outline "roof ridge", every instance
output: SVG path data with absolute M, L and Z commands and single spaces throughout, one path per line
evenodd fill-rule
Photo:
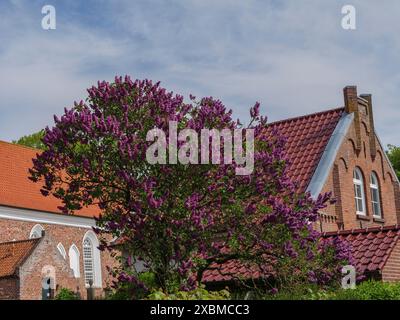
M 25 239 L 12 241 L 2 242 L 0 242 L 0 246 L 5 245 L 21 243 L 26 242 L 33 242 L 38 241 L 42 238 L 41 237 L 39 238 Z
M 20 144 L 7 141 L 1 140 L 0 139 L 0 144 L 4 144 L 12 146 L 19 148 L 29 149 L 30 150 L 39 152 L 43 152 L 44 151 L 33 147 L 32 147 Z
M 364 228 L 341 230 L 335 231 L 323 232 L 321 236 L 326 237 L 337 235 L 343 235 L 358 234 L 363 233 L 378 232 L 383 231 L 400 230 L 400 225 L 397 224 L 395 225 L 371 227 L 368 227 Z
M 267 126 L 279 124 L 284 122 L 288 122 L 298 120 L 305 118 L 316 116 L 328 113 L 343 110 L 344 112 L 344 107 L 338 107 L 336 108 L 330 109 L 313 113 L 308 114 L 299 116 L 291 117 L 286 119 L 278 120 L 273 122 L 267 123 Z

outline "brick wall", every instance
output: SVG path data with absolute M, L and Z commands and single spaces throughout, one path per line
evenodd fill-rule
M 57 243 L 49 236 L 45 236 L 40 242 L 32 253 L 19 269 L 20 289 L 20 299 L 25 300 L 38 300 L 42 299 L 42 271 L 46 266 L 50 266 L 54 268 L 55 284 L 60 288 L 67 288 L 76 292 L 77 287 L 82 288 L 83 282 L 82 278 L 75 278 L 72 271 L 69 266 L 69 261 L 64 259 L 58 251 L 56 247 Z
M 375 135 L 369 112 L 368 103 L 358 98 L 358 104 L 359 128 L 357 129 L 357 124 L 354 120 L 336 157 L 334 165 L 322 192 L 332 191 L 335 197 L 339 197 L 340 201 L 323 210 L 321 222 L 316 225 L 316 230 L 331 231 L 338 230 L 339 226 L 343 229 L 349 229 L 372 226 L 393 225 L 398 223 L 399 210 L 396 204 L 395 189 L 398 183 L 394 183 L 394 177 L 391 168 L 384 155 L 384 151 L 381 147 Z M 353 180 L 353 171 L 356 166 L 360 168 L 364 176 L 364 184 L 367 212 L 366 217 L 356 215 Z M 373 170 L 379 179 L 380 189 L 381 203 L 383 219 L 374 219 L 370 190 L 370 175 Z M 359 134 L 361 143 L 361 149 L 357 152 L 357 137 Z M 372 137 L 376 143 L 371 146 Z
M 18 278 L 16 277 L 6 277 L 0 279 L 0 300 L 15 300 L 19 298 L 19 287 Z
M 400 281 L 400 242 L 398 241 L 393 249 L 391 254 L 388 259 L 382 271 L 382 280 L 385 281 Z
M 69 249 L 72 244 L 76 245 L 80 252 L 80 277 L 76 282 L 76 279 L 72 280 L 66 277 L 66 281 L 58 281 L 59 286 L 66 286 L 71 289 L 76 290 L 78 285 L 80 292 L 84 298 L 86 294 L 84 279 L 82 240 L 85 234 L 89 229 L 85 228 L 74 227 L 50 224 L 39 224 L 45 229 L 46 237 L 52 241 L 46 245 L 46 250 L 42 249 L 34 257 L 37 267 L 31 269 L 35 274 L 28 277 L 21 274 L 21 299 L 36 299 L 42 296 L 38 286 L 41 288 L 41 283 L 36 276 L 41 276 L 41 266 L 54 263 L 59 269 L 60 274 L 58 278 L 60 279 L 70 271 L 68 253 Z M 14 240 L 28 239 L 32 228 L 36 223 L 6 219 L 0 219 L 0 242 L 4 242 Z M 101 263 L 103 288 L 107 287 L 112 280 L 107 270 L 107 266 L 113 267 L 117 263 L 115 259 L 110 256 L 109 252 L 101 252 Z M 64 260 L 56 247 L 58 243 L 62 243 L 67 254 L 67 259 Z M 96 289 L 96 295 L 103 294 L 102 290 Z M 26 273 L 30 273 L 29 269 L 24 269 Z M 63 263 L 59 260 L 62 259 Z

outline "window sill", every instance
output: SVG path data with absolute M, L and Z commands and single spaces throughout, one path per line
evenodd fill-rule
M 366 221 L 370 221 L 370 217 L 366 215 L 357 213 L 357 219 Z
M 380 217 L 373 217 L 373 221 L 375 222 L 382 223 L 386 222 L 384 221 L 386 220 Z

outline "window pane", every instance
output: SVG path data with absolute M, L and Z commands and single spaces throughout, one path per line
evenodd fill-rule
M 378 190 L 374 188 L 371 188 L 372 200 L 372 201 L 377 202 L 379 202 L 379 199 Z
M 375 202 L 373 202 L 373 205 L 374 215 L 379 216 L 381 215 L 379 203 Z
M 356 197 L 358 198 L 362 198 L 362 194 L 361 187 L 360 185 L 356 185 Z
M 362 199 L 357 199 L 357 211 L 360 212 L 364 212 L 363 206 L 363 202 Z
M 373 172 L 371 175 L 371 184 L 376 185 L 377 185 L 377 181 L 376 176 Z

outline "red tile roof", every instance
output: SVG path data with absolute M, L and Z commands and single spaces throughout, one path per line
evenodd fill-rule
M 0 277 L 5 277 L 14 275 L 17 269 L 25 260 L 32 252 L 41 239 L 33 239 L 2 243 L 0 243 Z
M 262 276 L 259 268 L 255 266 L 251 266 L 245 265 L 239 261 L 235 260 L 231 260 L 225 263 L 221 264 L 212 263 L 208 269 L 203 272 L 202 282 L 206 283 L 215 282 L 220 282 L 231 281 L 234 279 L 248 280 L 251 279 L 258 279 Z
M 298 183 L 299 191 L 304 191 L 306 190 L 315 171 L 331 136 L 344 112 L 344 108 L 338 108 L 308 115 L 284 120 L 272 123 L 268 125 L 268 130 L 272 133 L 275 129 L 287 139 L 286 144 L 286 151 L 290 162 L 289 169 L 289 174 L 292 180 Z
M 361 274 L 382 270 L 399 238 L 400 234 L 400 227 L 396 225 L 397 226 L 375 227 L 344 231 L 324 233 L 323 236 L 328 239 L 333 237 L 337 237 L 349 243 L 351 247 L 356 270 Z
M 61 201 L 52 196 L 45 197 L 40 193 L 41 183 L 35 183 L 28 179 L 29 174 L 28 169 L 32 167 L 32 160 L 40 151 L 36 149 L 0 141 L 0 205 L 22 208 L 54 213 L 62 213 L 57 207 L 61 205 Z M 75 213 L 80 216 L 91 217 L 98 214 L 98 210 L 85 208 Z
M 386 263 L 394 247 L 398 242 L 400 234 L 400 226 L 396 226 L 376 227 L 361 229 L 333 232 L 325 233 L 322 235 L 324 239 L 330 239 L 337 237 L 349 243 L 352 251 L 353 262 L 359 275 L 382 270 Z M 255 279 L 261 276 L 260 269 L 243 266 L 240 262 L 232 260 L 221 265 L 213 264 L 210 269 L 205 271 L 203 275 L 203 283 L 232 281 L 236 277 L 244 279 Z M 271 271 L 265 276 L 269 276 L 273 273 Z

